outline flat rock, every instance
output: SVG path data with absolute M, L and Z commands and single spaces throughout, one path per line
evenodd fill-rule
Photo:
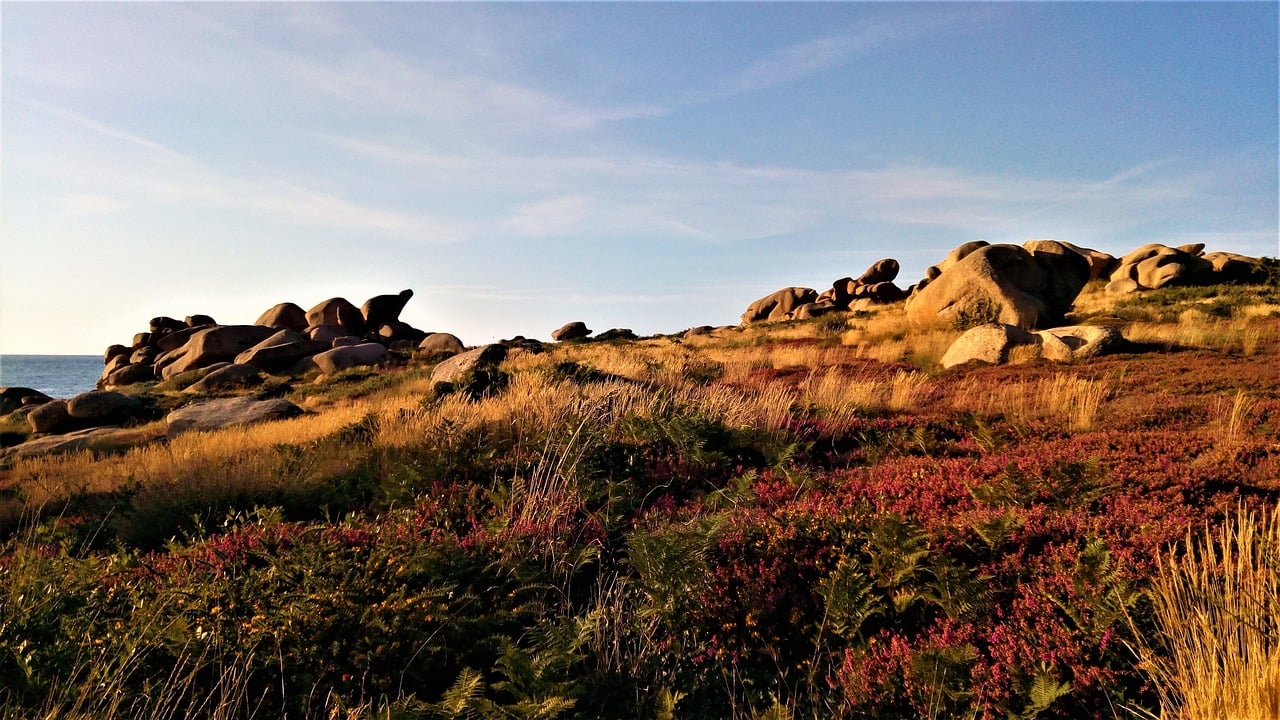
M 267 372 L 277 372 L 293 366 L 300 360 L 328 349 L 328 344 L 313 340 L 297 331 L 289 329 L 283 329 L 236 356 L 235 363 L 243 365 L 250 365 Z
M 112 426 L 80 430 L 61 435 L 55 435 L 34 439 L 6 449 L 0 455 L 0 463 L 41 455 L 71 452 L 85 449 L 97 442 L 108 441 L 126 432 Z
M 454 356 L 442 362 L 434 368 L 431 378 L 432 383 L 447 382 L 452 383 L 466 373 L 481 367 L 496 365 L 505 359 L 508 349 L 505 345 L 498 344 L 490 344 Z
M 201 401 L 175 410 L 166 417 L 167 435 L 173 437 L 183 432 L 215 430 L 228 427 L 251 425 L 257 423 L 290 418 L 302 414 L 302 410 L 292 403 L 279 398 L 263 400 L 244 396 Z
M 583 321 L 575 321 L 567 323 L 550 334 L 554 341 L 568 341 L 586 338 L 591 335 L 591 331 Z
M 376 343 L 364 343 L 355 345 L 336 347 L 311 357 L 313 361 L 323 374 L 329 375 L 353 367 L 374 365 L 387 359 L 388 353 L 386 346 Z
M 1051 345 L 1049 338 L 1057 340 L 1069 350 L 1069 355 L 1064 360 L 1075 360 L 1113 353 L 1118 351 L 1126 342 L 1119 329 L 1109 326 L 1078 325 L 1053 328 L 1036 332 L 1042 339 L 1046 351 L 1042 354 L 1048 359 L 1057 360 L 1061 358 L 1051 356 L 1049 349 Z

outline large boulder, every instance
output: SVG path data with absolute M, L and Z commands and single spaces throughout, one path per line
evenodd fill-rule
M 800 306 L 818 301 L 818 294 L 814 289 L 805 287 L 787 287 L 774 292 L 751 303 L 741 317 L 742 324 L 790 319 L 792 312 Z
M 489 344 L 454 356 L 438 364 L 432 372 L 431 379 L 432 383 L 453 383 L 465 374 L 481 368 L 495 366 L 503 361 L 506 357 L 508 350 L 507 346 L 500 344 Z
M 213 325 L 217 324 L 215 320 L 210 316 L 206 314 L 193 314 L 184 318 L 184 322 L 187 327 L 197 327 Z
M 312 360 L 323 374 L 330 375 L 354 367 L 375 365 L 386 360 L 389 354 L 386 347 L 377 343 L 364 343 L 356 345 L 337 347 L 312 356 Z
M 54 400 L 40 405 L 27 414 L 27 420 L 34 433 L 52 433 L 67 429 L 71 422 L 70 416 L 67 410 L 67 402 L 63 400 Z
M 166 417 L 167 435 L 172 437 L 186 431 L 206 431 L 289 418 L 302 414 L 302 410 L 292 403 L 282 399 L 257 400 L 247 396 L 200 401 L 175 410 Z
M 261 315 L 253 324 L 284 330 L 290 330 L 301 333 L 305 331 L 308 327 L 307 313 L 299 306 L 291 302 L 284 302 L 274 306 Z
M 449 333 L 431 333 L 418 344 L 418 353 L 427 357 L 451 356 L 456 355 L 465 351 L 465 347 L 459 338 Z
M 892 258 L 886 258 L 878 261 L 871 266 L 858 278 L 856 282 L 866 285 L 872 285 L 884 282 L 892 282 L 897 276 L 900 270 L 900 266 L 897 260 Z
M 1121 293 L 1143 290 L 1157 289 L 1168 286 L 1193 285 L 1210 281 L 1215 267 L 1211 261 L 1181 249 L 1153 243 L 1141 247 L 1123 256 L 1109 277 L 1108 291 Z
M 307 327 L 313 327 L 323 325 L 338 325 L 344 328 L 347 334 L 363 336 L 365 331 L 365 320 L 361 310 L 345 299 L 338 297 L 323 301 L 306 312 Z
M 235 364 L 251 365 L 265 372 L 279 372 L 294 366 L 301 359 L 321 352 L 329 348 L 330 344 L 313 340 L 297 331 L 288 329 L 282 329 L 234 357 Z
M 1011 348 L 1022 345 L 1034 345 L 1039 344 L 1038 336 L 1019 327 L 1006 324 L 986 324 L 968 330 L 953 342 L 941 359 L 941 364 L 945 369 L 971 362 L 979 362 L 989 364 L 1002 364 L 1007 362 Z
M 107 348 L 104 354 L 104 365 L 116 357 L 122 356 L 127 357 L 134 353 L 134 348 L 118 344 L 113 344 Z
M 551 333 L 552 339 L 556 341 L 569 341 L 583 339 L 591 335 L 592 332 L 583 321 L 574 321 L 565 324 Z
M 67 402 L 67 414 L 82 424 L 98 425 L 109 424 L 122 421 L 141 408 L 141 403 L 137 398 L 113 391 L 97 390 L 75 396 Z
M 1227 252 L 1214 252 L 1203 255 L 1203 259 L 1211 264 L 1214 282 L 1249 282 L 1265 280 L 1268 274 L 1266 263 L 1260 258 L 1251 257 Z
M 261 383 L 262 378 L 258 368 L 251 365 L 235 363 L 228 363 L 206 374 L 199 380 L 186 388 L 184 392 L 196 394 L 223 392 L 241 389 Z
M 1118 259 L 1108 253 L 1075 245 L 1064 241 L 1038 239 L 1026 241 L 1022 246 L 1031 253 L 1042 252 L 1060 253 L 1066 251 L 1080 255 L 1088 263 L 1090 275 L 1090 281 L 1108 277 L 1118 263 Z
M 36 404 L 42 404 L 50 402 L 51 398 L 44 393 L 31 388 L 21 387 L 6 387 L 0 389 L 0 415 L 6 415 L 26 406 Z
M 275 334 L 274 328 L 254 325 L 227 325 L 197 330 L 183 347 L 176 349 L 157 358 L 156 366 L 161 377 L 167 379 L 189 370 L 206 367 L 218 362 L 232 361 L 240 354 Z
M 198 327 L 185 327 L 181 330 L 175 331 L 159 337 L 154 337 L 151 342 L 147 347 L 155 348 L 162 352 L 167 352 L 184 346 L 191 338 L 196 333 L 208 328 L 210 326 L 202 326 Z
M 1050 326 L 1060 322 L 1089 278 L 1089 265 L 1082 256 L 1065 248 L 1040 248 L 1033 253 L 1014 245 L 986 245 L 973 250 L 922 288 L 918 287 L 907 301 L 906 310 L 909 323 L 916 327 L 926 327 L 942 323 L 969 324 L 994 321 L 1027 329 Z
M 150 319 L 149 328 L 152 334 L 165 334 L 178 331 L 188 327 L 184 321 L 179 320 L 166 316 L 161 316 Z
M 412 289 L 406 289 L 397 294 L 378 295 L 367 300 L 360 309 L 367 329 L 373 330 L 380 329 L 383 325 L 397 322 L 401 312 L 414 293 Z
M 107 375 L 103 384 L 105 388 L 125 386 L 155 380 L 156 378 L 154 366 L 149 363 L 138 363 L 123 366 Z
M 388 346 L 402 341 L 414 347 L 426 337 L 427 333 L 399 320 L 392 320 L 377 326 L 369 325 L 370 329 L 377 328 L 376 336 L 371 333 L 369 338 Z

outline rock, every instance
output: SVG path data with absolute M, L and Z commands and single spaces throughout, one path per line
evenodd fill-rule
M 131 430 L 121 430 L 117 428 L 100 428 L 82 429 L 64 434 L 33 439 L 6 449 L 0 455 L 0 462 L 9 462 L 36 456 L 72 452 L 90 448 L 95 445 L 125 439 L 136 441 L 135 432 Z
M 344 335 L 339 337 L 334 338 L 330 344 L 330 348 L 347 347 L 363 344 L 365 341 L 361 338 L 348 335 Z
M 128 358 L 130 364 L 140 364 L 153 365 L 158 354 L 156 349 L 152 347 L 145 347 L 135 350 Z
M 389 355 L 386 347 L 377 343 L 365 343 L 361 344 L 334 348 L 312 356 L 313 361 L 323 374 L 330 375 L 352 367 L 374 365 L 387 359 Z
M 1074 245 L 1067 242 L 1052 240 L 1029 240 L 1023 243 L 1023 248 L 1034 254 L 1038 252 L 1060 253 L 1064 251 L 1074 252 L 1084 258 L 1090 267 L 1090 281 L 1108 277 L 1119 261 L 1112 255 L 1099 251 Z
M 152 335 L 150 332 L 136 333 L 133 338 L 131 347 L 135 349 L 150 345 Z
M 1009 352 L 1014 346 L 1039 344 L 1039 339 L 1036 335 L 1016 326 L 1005 324 L 988 324 L 969 329 L 953 342 L 941 359 L 942 367 L 948 368 L 974 361 L 990 364 L 1003 364 L 1008 360 Z
M 428 357 L 437 357 L 442 355 L 453 356 L 465 351 L 465 347 L 458 337 L 448 333 L 431 333 L 418 344 L 418 353 Z
M 489 344 L 454 356 L 442 362 L 435 367 L 431 376 L 431 383 L 445 382 L 452 383 L 468 372 L 488 366 L 495 366 L 504 360 L 508 351 L 507 346 L 500 344 Z
M 184 320 L 185 325 L 189 328 L 193 328 L 202 326 L 217 325 L 216 321 L 211 316 L 204 314 L 196 314 L 194 315 L 186 316 Z
M 972 324 L 995 321 L 1028 329 L 1053 325 L 1061 320 L 1089 278 L 1089 265 L 1083 257 L 1064 248 L 1059 252 L 1038 251 L 1034 254 L 1015 245 L 984 245 L 971 252 L 922 288 L 918 287 L 906 303 L 908 322 L 915 327 L 926 327 L 941 323 L 957 323 Z
M 513 338 L 501 340 L 499 344 L 506 347 L 509 350 L 517 350 L 537 355 L 544 352 L 545 348 L 542 342 L 536 339 L 526 338 L 523 336 L 517 336 Z
M 598 334 L 592 339 L 598 341 L 629 340 L 634 340 L 638 338 L 631 329 L 623 328 L 614 328 Z
M 1093 357 L 1118 352 L 1127 342 L 1119 330 L 1110 326 L 1087 326 L 1069 326 L 1053 328 L 1035 332 L 1041 338 L 1044 349 L 1043 355 L 1046 359 L 1068 361 Z M 1059 341 L 1067 350 L 1066 357 L 1057 357 L 1058 352 L 1049 350 L 1054 346 L 1050 338 Z
M 873 285 L 884 282 L 892 282 L 897 276 L 900 270 L 899 262 L 895 259 L 887 258 L 878 261 L 871 266 L 858 278 L 856 282 L 866 285 Z
M 1112 280 L 1105 286 L 1105 290 L 1109 293 L 1116 294 L 1126 294 L 1136 292 L 1140 290 L 1138 283 L 1134 280 L 1128 277 Z
M 153 338 L 152 346 L 162 352 L 166 352 L 180 348 L 188 342 L 194 334 L 213 326 L 199 326 L 201 327 L 187 328 L 185 327 L 181 330 L 173 332 L 157 338 Z
M 378 328 L 376 338 L 371 338 L 388 345 L 401 341 L 406 341 L 415 346 L 425 338 L 427 333 L 398 320 L 394 320 L 384 323 L 380 326 L 369 325 Z
M 6 415 L 15 411 L 24 406 L 34 404 L 42 404 L 50 402 L 52 399 L 44 393 L 31 388 L 21 387 L 6 387 L 0 389 L 0 415 Z
M 892 282 L 886 281 L 868 285 L 861 286 L 865 288 L 864 296 L 877 303 L 890 303 L 902 300 L 907 297 L 907 293 L 905 292 Z
M 562 342 L 583 339 L 591 335 L 591 331 L 583 321 L 573 321 L 562 326 L 551 334 L 553 340 Z
M 137 383 L 153 381 L 156 377 L 153 365 L 148 363 L 125 365 L 106 376 L 104 385 L 108 388 L 130 385 Z
M 788 319 L 793 310 L 802 305 L 816 301 L 818 296 L 817 292 L 811 288 L 799 287 L 788 287 L 774 292 L 751 303 L 741 317 L 742 324 L 766 321 L 775 321 Z
M 1207 260 L 1181 250 L 1156 243 L 1152 243 L 1141 247 L 1122 257 L 1111 274 L 1109 287 L 1115 286 L 1117 293 L 1131 287 L 1126 281 L 1132 281 L 1139 290 L 1157 289 L 1168 286 L 1200 284 L 1213 278 L 1213 264 Z
M 299 306 L 290 302 L 285 302 L 274 306 L 261 315 L 253 324 L 280 329 L 286 329 L 301 333 L 306 331 L 309 325 L 306 312 Z
M 1204 255 L 1204 251 L 1205 245 L 1202 243 L 1196 243 L 1192 244 L 1186 244 L 1178 246 L 1175 249 L 1194 257 L 1200 257 Z
M 171 412 L 166 419 L 168 437 L 173 437 L 183 432 L 215 430 L 235 426 L 241 426 L 294 417 L 302 414 L 302 410 L 292 403 L 282 399 L 257 400 L 248 396 L 199 401 Z
M 282 371 L 295 365 L 300 360 L 328 349 L 331 345 L 313 340 L 294 330 L 282 329 L 236 356 L 233 362 L 243 365 L 251 365 L 263 371 L 272 373 Z
M 247 364 L 231 363 L 210 371 L 199 380 L 186 388 L 185 393 L 203 393 L 222 392 L 239 389 L 261 383 L 262 378 L 258 368 Z
M 152 334 L 166 334 L 187 328 L 186 323 L 167 316 L 160 316 L 151 319 L 149 323 L 149 329 Z
M 361 308 L 361 312 L 366 328 L 375 329 L 380 328 L 384 325 L 398 322 L 400 313 L 414 293 L 412 289 L 406 289 L 395 295 L 379 295 L 367 300 Z
M 110 424 L 121 421 L 141 408 L 141 402 L 136 398 L 117 392 L 101 390 L 79 394 L 67 402 L 67 413 L 71 418 L 95 425 Z
M 713 330 L 712 326 L 705 325 L 701 326 L 697 326 L 690 328 L 683 333 L 683 338 L 690 338 L 705 335 L 709 335 Z
M 830 312 L 835 309 L 833 305 L 815 303 L 807 303 L 794 309 L 790 315 L 791 319 L 800 320 L 809 319 L 819 317 Z
M 65 429 L 70 422 L 70 416 L 67 410 L 67 402 L 62 400 L 55 400 L 38 406 L 27 415 L 28 422 L 34 433 L 49 433 L 56 432 L 60 429 Z
M 345 329 L 345 334 L 363 336 L 365 331 L 365 323 L 363 313 L 351 303 L 343 298 L 335 297 L 324 301 L 310 309 L 306 314 L 307 326 L 311 327 L 323 325 L 338 325 Z
M 274 328 L 254 325 L 226 325 L 197 330 L 183 347 L 170 352 L 179 354 L 171 355 L 167 353 L 157 360 L 158 374 L 166 380 L 188 370 L 205 367 L 215 363 L 234 360 L 238 355 L 275 334 Z
M 332 346 L 335 341 L 339 338 L 348 337 L 353 337 L 341 325 L 319 325 L 321 326 L 308 327 L 306 333 L 311 339 Z
M 1226 252 L 1215 252 L 1204 255 L 1203 259 L 1210 264 L 1213 270 L 1213 281 L 1217 283 L 1252 282 L 1260 282 L 1265 280 L 1268 275 L 1266 265 L 1262 259 Z
M 134 348 L 117 344 L 113 344 L 107 348 L 104 354 L 104 365 L 113 359 L 111 358 L 123 356 L 127 357 L 134 352 Z

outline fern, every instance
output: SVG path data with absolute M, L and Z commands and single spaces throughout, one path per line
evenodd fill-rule
M 848 640 L 854 640 L 860 636 L 861 628 L 869 619 L 882 612 L 881 600 L 874 592 L 874 583 L 850 558 L 843 558 L 832 573 L 819 585 L 818 592 L 825 602 L 826 614 L 825 621 L 834 634 Z

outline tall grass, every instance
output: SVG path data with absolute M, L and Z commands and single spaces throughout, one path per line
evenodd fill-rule
M 992 389 L 989 383 L 975 378 L 967 379 L 958 386 L 953 395 L 953 405 L 956 409 L 1009 415 L 1023 420 L 1042 419 L 1059 419 L 1067 429 L 1079 431 L 1093 428 L 1104 403 L 1112 392 L 1111 383 L 1106 380 L 1096 380 L 1060 373 L 1052 377 L 1033 381 L 1005 384 Z
M 1199 537 L 1189 533 L 1183 545 L 1161 559 L 1151 596 L 1160 637 L 1159 645 L 1142 644 L 1139 656 L 1157 684 L 1164 718 L 1183 720 L 1274 720 L 1280 717 L 1280 518 L 1274 508 L 1256 515 L 1241 508 L 1217 530 L 1207 529 Z

